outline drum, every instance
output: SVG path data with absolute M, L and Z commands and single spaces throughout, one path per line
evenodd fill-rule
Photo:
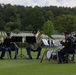
M 46 57 L 47 59 L 51 59 L 56 60 L 57 58 L 57 51 L 55 50 L 48 50 L 46 53 Z
M 46 58 L 49 59 L 51 58 L 53 50 L 47 50 L 46 54 Z

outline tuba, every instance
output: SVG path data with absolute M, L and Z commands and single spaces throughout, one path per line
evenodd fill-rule
M 31 48 L 34 50 L 36 50 L 42 43 L 41 39 L 42 41 L 42 38 L 40 32 L 41 31 L 38 31 L 35 36 L 36 38 L 36 43 L 32 44 Z

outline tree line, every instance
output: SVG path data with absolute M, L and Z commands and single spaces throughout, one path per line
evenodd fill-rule
M 71 8 L 69 7 L 65 7 L 49 6 L 43 6 L 45 7 L 34 6 L 36 7 L 26 6 L 27 7 L 19 5 L 4 4 L 0 4 L 0 31 L 11 31 L 15 32 L 24 31 L 32 31 L 37 29 L 42 30 L 46 30 L 46 28 L 47 28 L 48 33 L 50 29 L 49 29 L 50 26 L 49 25 L 49 24 L 53 26 L 51 26 L 52 28 L 51 27 L 52 33 L 54 28 L 54 32 L 62 33 L 67 30 L 70 30 L 71 32 L 76 31 L 76 7 Z M 49 27 L 48 27 L 46 26 L 49 26 Z

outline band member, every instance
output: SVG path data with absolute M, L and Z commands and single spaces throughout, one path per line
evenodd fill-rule
M 36 52 L 38 52 L 36 59 L 39 59 L 39 57 L 41 53 L 42 47 L 41 49 L 40 43 L 41 41 L 40 36 L 37 35 L 40 34 L 36 31 L 33 31 L 33 36 L 35 36 L 37 40 L 37 43 L 35 43 L 26 47 L 26 50 L 28 55 L 28 59 L 32 59 L 31 51 Z
M 0 43 L 0 51 L 2 51 L 0 58 L 0 59 L 4 59 L 3 58 L 5 54 L 6 48 L 5 49 L 2 45 L 2 43 Z
M 71 52 L 73 55 L 71 59 L 71 61 L 75 63 L 74 61 L 76 52 L 76 33 L 74 36 L 73 47 L 73 51 Z
M 60 42 L 64 47 L 59 51 L 58 52 L 58 56 L 59 60 L 58 63 L 65 63 L 66 62 L 67 63 L 68 62 L 67 57 L 68 59 L 68 55 L 65 59 L 65 55 L 72 52 L 73 50 L 73 39 L 70 34 L 70 32 L 65 32 L 64 34 L 65 38 L 65 42 L 61 41 Z
M 18 54 L 18 46 L 14 43 L 11 42 L 11 33 L 9 32 L 6 33 L 7 35 L 5 39 L 4 37 L 4 44 L 6 49 L 8 49 L 10 57 L 11 59 L 11 51 L 14 50 L 15 50 L 15 55 L 14 59 L 16 59 Z M 6 38 L 7 39 L 9 41 L 5 43 Z
M 76 33 L 74 36 L 74 43 L 73 47 L 75 54 L 76 52 Z

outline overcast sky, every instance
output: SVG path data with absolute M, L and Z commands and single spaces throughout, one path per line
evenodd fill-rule
M 33 6 L 33 7 L 37 5 L 40 6 L 50 6 L 51 5 L 56 6 L 60 6 L 71 7 L 75 7 L 76 5 L 76 0 L 0 0 L 0 3 L 2 3 L 6 4 L 11 3 L 13 5 L 20 5 L 29 6 Z

